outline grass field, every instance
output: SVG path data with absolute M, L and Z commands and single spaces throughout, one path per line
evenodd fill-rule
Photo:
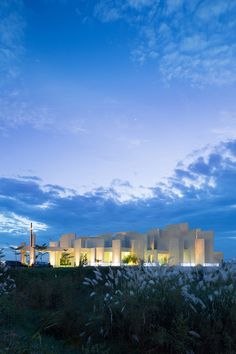
M 14 279 L 16 287 L 8 294 L 0 295 L 0 353 L 43 353 L 50 354 L 71 353 L 98 354 L 139 353 L 192 353 L 222 353 L 231 354 L 236 352 L 236 270 L 233 264 L 225 264 L 220 269 L 205 270 L 199 267 L 192 270 L 164 267 L 156 269 L 129 267 L 119 269 L 100 268 L 96 270 L 89 267 L 50 269 L 22 269 L 10 270 L 10 276 Z

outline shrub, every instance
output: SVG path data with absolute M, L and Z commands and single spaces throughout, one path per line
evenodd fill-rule
M 123 264 L 134 265 L 138 265 L 140 262 L 139 258 L 134 254 L 130 254 L 126 256 L 122 259 Z

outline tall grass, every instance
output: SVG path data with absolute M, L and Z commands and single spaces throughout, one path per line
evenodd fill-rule
M 118 354 L 122 353 L 148 354 L 157 353 L 166 354 L 170 353 L 197 354 L 231 354 L 236 353 L 236 271 L 234 263 L 227 263 L 218 268 L 207 268 L 199 267 L 186 269 L 179 267 L 141 267 L 105 268 L 80 267 L 76 269 L 19 269 L 7 271 L 4 276 L 14 279 L 16 287 L 0 295 L 0 353 L 39 354 Z
M 10 276 L 8 267 L 7 267 L 3 261 L 4 255 L 1 249 L 0 250 L 0 296 L 7 294 L 12 291 L 15 287 L 15 283 L 13 279 Z
M 187 269 L 180 267 L 137 268 L 127 267 L 120 269 L 110 269 L 107 274 L 98 269 L 94 270 L 94 278 L 84 278 L 84 283 L 90 290 L 91 306 L 85 332 L 81 334 L 94 343 L 103 341 L 117 343 L 120 347 L 124 346 L 138 353 L 236 353 L 236 268 L 235 264 L 226 264 L 219 268 L 209 269 L 201 267 Z

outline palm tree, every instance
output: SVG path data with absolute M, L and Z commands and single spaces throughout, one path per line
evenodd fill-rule
M 17 261 L 17 256 L 21 254 L 19 251 L 24 248 L 23 244 L 22 246 L 10 246 L 10 249 L 14 252 L 15 256 L 15 261 Z
M 45 243 L 41 245 L 37 245 L 37 243 L 34 248 L 36 248 L 34 249 L 38 252 L 38 256 L 37 254 L 36 258 L 39 257 L 40 257 L 40 261 L 42 262 L 42 260 L 43 256 L 47 254 L 49 252 L 44 251 L 48 248 L 47 247 L 46 243 Z

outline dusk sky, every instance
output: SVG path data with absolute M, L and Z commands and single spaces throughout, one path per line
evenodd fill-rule
M 215 250 L 223 251 L 226 259 L 236 257 L 236 29 L 236 0 L 218 0 L 44 0 L 0 0 L 0 248 L 28 240 L 29 224 L 33 222 L 39 243 L 58 239 L 62 233 L 75 232 L 79 235 L 95 235 L 99 233 L 134 230 L 141 232 L 152 228 L 180 222 L 189 222 L 190 226 L 215 231 Z

